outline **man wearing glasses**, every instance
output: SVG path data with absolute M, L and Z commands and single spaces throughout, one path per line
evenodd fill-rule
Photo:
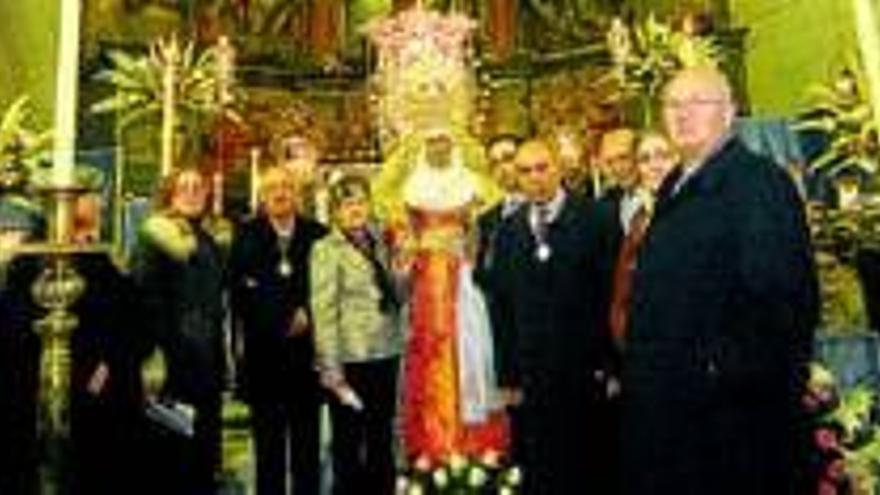
M 682 71 L 665 87 L 662 114 L 668 134 L 681 155 L 681 164 L 662 184 L 650 229 L 641 246 L 634 275 L 623 379 L 622 445 L 623 493 L 630 495 L 667 494 L 758 495 L 808 493 L 797 488 L 795 474 L 798 457 L 799 406 L 817 315 L 817 280 L 803 208 L 795 186 L 783 170 L 749 151 L 729 132 L 736 111 L 727 79 L 715 69 L 701 68 Z

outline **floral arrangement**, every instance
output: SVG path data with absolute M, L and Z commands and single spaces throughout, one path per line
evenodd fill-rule
M 500 454 L 489 452 L 482 456 L 473 458 L 453 454 L 445 464 L 432 466 L 426 458 L 420 458 L 411 466 L 410 470 L 401 475 L 397 480 L 396 495 L 514 495 L 519 493 L 522 480 L 522 472 L 517 466 L 503 466 Z
M 810 164 L 813 171 L 824 171 L 833 177 L 842 172 L 851 172 L 856 171 L 870 175 L 875 173 L 878 168 L 877 157 L 880 150 L 876 128 L 870 103 L 868 99 L 868 84 L 864 70 L 859 62 L 854 59 L 846 63 L 835 78 L 831 82 L 815 84 L 808 89 L 808 96 L 812 104 L 796 127 L 799 130 L 811 130 L 823 132 L 829 136 L 830 143 L 826 150 Z
M 45 157 L 49 151 L 52 135 L 51 131 L 37 131 L 29 126 L 31 115 L 28 97 L 24 96 L 14 101 L 4 112 L 0 118 L 0 173 L 12 180 L 19 179 L 26 180 L 25 176 L 37 168 L 39 161 Z M 16 178 L 10 178 L 13 174 Z M 3 178 L 0 182 L 6 182 Z
M 378 56 L 376 71 L 371 78 L 373 112 L 377 120 L 380 141 L 385 150 L 394 147 L 398 141 L 413 132 L 436 127 L 463 129 L 471 127 L 476 91 L 475 75 L 472 64 L 472 50 L 471 38 L 477 24 L 465 15 L 432 11 L 418 4 L 412 8 L 372 23 L 366 27 L 367 36 L 377 48 Z
M 809 459 L 809 481 L 814 482 L 818 495 L 871 495 L 877 493 L 880 476 L 880 424 L 878 424 L 876 394 L 867 386 L 862 386 L 840 393 L 833 375 L 820 365 L 815 364 L 811 367 L 808 391 L 803 400 L 803 404 L 812 421 L 812 447 Z
M 652 105 L 659 91 L 674 73 L 684 68 L 700 66 L 717 66 L 721 57 L 720 48 L 712 38 L 699 36 L 683 30 L 675 30 L 668 24 L 658 20 L 651 14 L 643 22 L 628 26 L 619 18 L 613 19 L 606 35 L 606 42 L 613 64 L 608 76 L 616 80 L 619 86 L 621 99 L 641 98 L 643 114 L 646 124 L 650 123 Z

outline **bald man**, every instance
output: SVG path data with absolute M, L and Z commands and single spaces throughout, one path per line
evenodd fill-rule
M 675 494 L 684 495 L 760 495 L 809 493 L 797 487 L 795 473 L 799 455 L 799 405 L 818 312 L 817 283 L 810 241 L 801 201 L 792 181 L 779 167 L 747 150 L 729 131 L 736 111 L 727 79 L 714 69 L 690 69 L 675 76 L 663 92 L 663 116 L 669 136 L 683 156 L 680 167 L 662 184 L 655 214 L 639 254 L 634 280 L 623 382 L 622 453 L 624 493 L 628 495 Z
M 611 458 L 598 440 L 604 428 L 598 419 L 605 385 L 603 381 L 609 348 L 606 316 L 613 252 L 612 232 L 614 219 L 604 203 L 592 203 L 568 193 L 561 187 L 562 172 L 556 151 L 545 141 L 533 140 L 523 144 L 516 154 L 515 163 L 521 191 L 527 202 L 498 228 L 490 301 L 492 305 L 493 327 L 498 348 L 499 379 L 513 408 L 513 434 L 519 463 L 524 468 L 524 495 L 564 495 L 578 493 L 608 493 L 608 476 L 612 471 Z

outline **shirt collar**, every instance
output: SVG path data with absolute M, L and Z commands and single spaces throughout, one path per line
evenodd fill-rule
M 564 188 L 559 188 L 553 198 L 549 201 L 541 205 L 533 202 L 530 209 L 530 217 L 534 220 L 536 220 L 537 214 L 537 208 L 540 206 L 544 206 L 547 210 L 547 221 L 551 223 L 556 219 L 561 211 L 567 196 Z

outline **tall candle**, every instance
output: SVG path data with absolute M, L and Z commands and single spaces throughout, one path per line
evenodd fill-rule
M 855 20 L 858 43 L 862 58 L 863 65 L 866 71 L 869 87 L 870 102 L 875 125 L 880 129 L 880 33 L 878 33 L 876 14 L 872 5 L 872 0 L 853 0 L 853 12 Z M 880 140 L 880 134 L 877 139 Z
M 258 207 L 259 197 L 259 173 L 260 151 L 258 147 L 251 148 L 250 165 L 250 206 L 252 212 L 256 212 Z
M 53 181 L 56 186 L 69 186 L 74 184 L 74 174 L 76 139 L 76 116 L 78 88 L 78 76 L 81 0 L 61 0 L 60 31 L 58 46 L 58 56 L 54 124 L 55 128 L 53 156 Z

